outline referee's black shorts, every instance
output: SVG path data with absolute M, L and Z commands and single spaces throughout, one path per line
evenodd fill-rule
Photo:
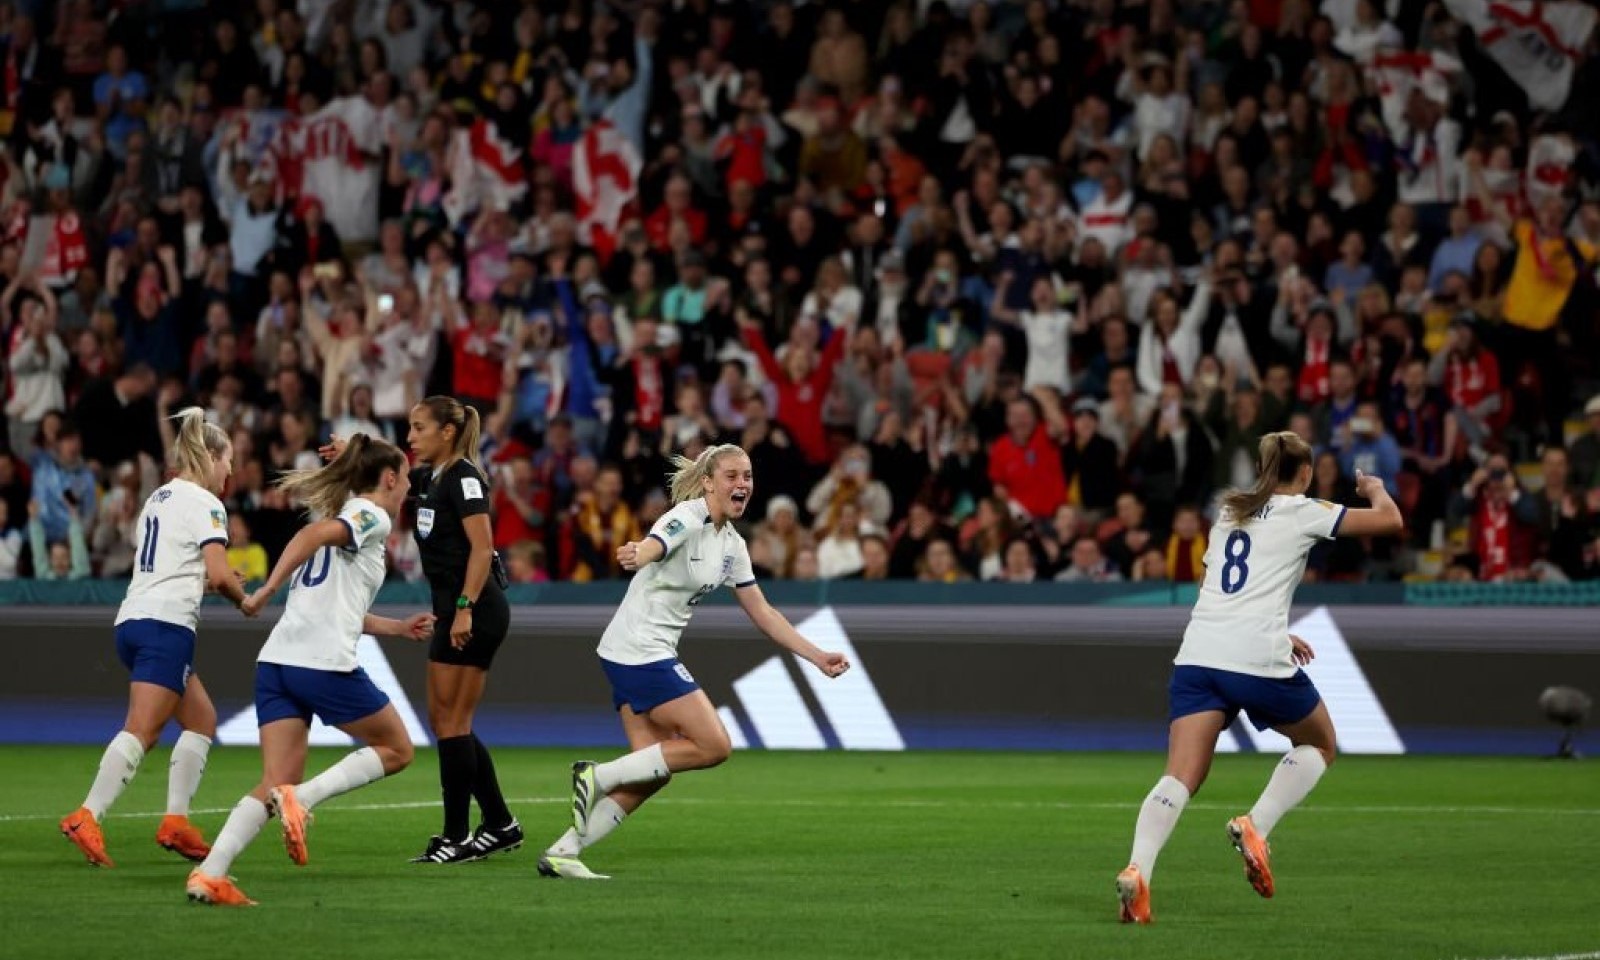
M 486 584 L 473 609 L 473 635 L 463 650 L 452 647 L 450 634 L 457 611 L 456 602 L 459 591 L 442 592 L 437 590 L 433 591 L 433 611 L 437 619 L 435 632 L 429 648 L 429 661 L 445 664 L 477 667 L 488 671 L 509 630 L 510 609 L 506 595 L 492 582 Z

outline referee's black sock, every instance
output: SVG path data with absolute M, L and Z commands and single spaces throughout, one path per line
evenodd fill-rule
M 448 841 L 459 843 L 469 837 L 469 818 L 473 787 L 476 777 L 477 755 L 472 734 L 443 738 L 437 742 L 444 814 L 443 837 Z
M 471 738 L 475 748 L 476 757 L 475 776 L 472 792 L 479 806 L 484 824 L 491 829 L 501 829 L 511 824 L 514 819 L 507 806 L 498 781 L 495 765 L 485 745 L 474 733 Z

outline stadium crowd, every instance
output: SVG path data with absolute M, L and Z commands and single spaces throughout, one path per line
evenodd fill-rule
M 1600 131 L 1592 102 L 1539 110 L 1446 4 L 1354 0 L 992 0 L 772 2 L 521 0 L 258 0 L 254 3 L 17 0 L 0 6 L 0 301 L 7 423 L 0 460 L 0 578 L 125 577 L 136 561 L 135 517 L 160 477 L 174 412 L 195 403 L 232 433 L 238 464 L 228 500 L 232 562 L 257 581 L 303 519 L 272 479 L 316 460 L 320 440 L 359 430 L 404 441 L 408 409 L 424 395 L 450 393 L 483 412 L 498 544 L 517 582 L 619 578 L 614 552 L 665 511 L 667 456 L 727 440 L 749 450 L 757 476 L 749 544 L 760 575 L 781 578 L 1196 581 L 1216 491 L 1253 479 L 1255 441 L 1265 430 L 1294 429 L 1318 449 L 1313 496 L 1350 501 L 1356 470 L 1381 476 L 1410 518 L 1405 542 L 1330 542 L 1313 553 L 1309 575 L 1321 579 L 1567 580 L 1600 576 L 1600 402 L 1596 354 Z M 284 152 L 282 131 L 333 111 L 337 144 Z M 396 529 L 390 552 L 396 577 L 421 577 L 410 529 Z M 1587 41 L 1568 66 L 1572 91 L 1597 89 Z

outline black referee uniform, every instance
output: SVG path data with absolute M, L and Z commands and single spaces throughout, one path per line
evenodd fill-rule
M 436 476 L 431 466 L 418 467 L 411 475 L 417 539 L 422 565 L 432 591 L 432 605 L 437 622 L 429 653 L 430 660 L 444 665 L 475 667 L 487 671 L 508 632 L 510 615 L 508 599 L 497 581 L 494 560 L 472 608 L 473 629 L 469 642 L 459 651 L 451 644 L 451 629 L 461 604 L 472 547 L 464 526 L 465 518 L 490 514 L 489 485 L 483 473 L 467 459 L 459 459 Z M 444 808 L 444 834 L 435 836 L 424 853 L 412 861 L 420 863 L 459 863 L 521 846 L 522 830 L 505 803 L 490 754 L 474 733 L 437 738 Z M 477 832 L 467 834 L 471 800 L 476 799 L 484 819 Z
M 432 604 L 437 623 L 429 654 L 430 660 L 445 664 L 489 668 L 509 629 L 509 603 L 491 571 L 472 609 L 473 629 L 471 641 L 460 651 L 451 645 L 450 633 L 463 591 L 471 545 L 464 528 L 464 518 L 490 513 L 489 484 L 481 472 L 467 460 L 459 459 L 436 478 L 429 466 L 414 470 L 411 478 L 416 514 L 416 533 L 423 569 L 432 591 Z

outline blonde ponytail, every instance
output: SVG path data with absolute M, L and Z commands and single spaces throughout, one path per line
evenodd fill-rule
M 1250 490 L 1232 490 L 1223 497 L 1222 504 L 1236 524 L 1243 525 L 1267 503 L 1281 485 L 1292 482 L 1301 468 L 1312 462 L 1312 449 L 1299 435 L 1290 431 L 1265 434 L 1259 442 L 1259 474 L 1255 484 Z
M 693 460 L 681 455 L 674 456 L 671 461 L 674 471 L 669 475 L 670 495 L 673 504 L 678 504 L 703 495 L 704 481 L 714 475 L 716 464 L 722 457 L 733 454 L 746 455 L 742 448 L 733 444 L 723 444 L 709 447 Z
M 277 486 L 292 497 L 304 503 L 314 516 L 329 518 L 336 516 L 350 497 L 376 488 L 386 470 L 404 471 L 406 467 L 406 457 L 397 447 L 383 440 L 371 438 L 366 433 L 357 433 L 351 437 L 342 453 L 333 461 L 320 468 L 292 471 L 286 474 L 277 482 Z
M 190 406 L 170 418 L 180 424 L 169 457 L 169 464 L 179 477 L 209 489 L 215 461 L 229 450 L 230 441 L 226 432 L 220 427 L 206 421 L 204 409 Z

